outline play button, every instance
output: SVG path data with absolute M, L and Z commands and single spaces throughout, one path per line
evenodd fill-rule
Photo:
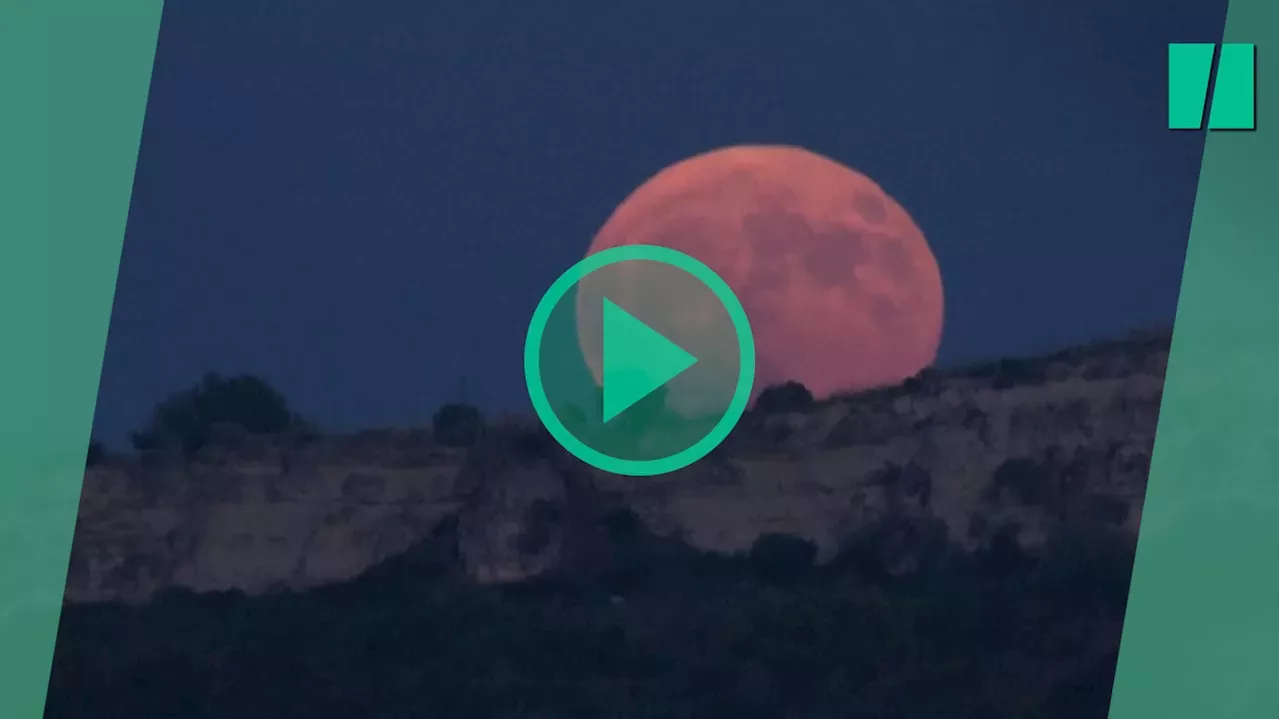
M 554 438 L 572 454 L 603 471 L 634 476 L 650 476 L 680 469 L 705 456 L 727 436 L 746 408 L 754 380 L 755 352 L 746 312 L 725 282 L 709 268 L 690 256 L 661 246 L 620 246 L 590 255 L 566 271 L 545 294 L 535 310 L 526 339 L 524 361 L 526 382 L 535 412 Z
M 608 422 L 627 409 L 692 366 L 697 359 L 619 307 L 606 297 L 603 306 L 603 375 L 602 400 L 603 422 Z

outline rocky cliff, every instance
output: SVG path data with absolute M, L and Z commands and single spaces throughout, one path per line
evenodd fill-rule
M 940 528 L 956 543 L 972 546 L 1012 527 L 1020 542 L 1034 543 L 1055 523 L 1088 520 L 1137 529 L 1170 340 L 1165 332 L 1069 349 L 1049 356 L 927 373 L 896 387 L 826 400 L 801 411 L 748 416 L 715 454 L 680 472 L 651 479 L 603 475 L 565 456 L 534 428 L 510 422 L 498 426 L 470 453 L 437 446 L 427 430 L 377 431 L 298 444 L 267 437 L 231 438 L 192 457 L 156 452 L 107 458 L 86 471 L 66 593 L 68 601 L 141 600 L 166 587 L 259 593 L 346 580 L 423 539 L 449 518 L 457 534 L 457 548 L 471 575 L 482 582 L 518 579 L 591 553 L 590 529 L 602 512 L 628 508 L 659 534 L 675 535 L 702 549 L 729 552 L 745 549 L 766 532 L 810 537 L 828 555 L 847 538 L 869 528 L 892 526 L 897 533 L 881 545 L 908 547 L 921 526 Z

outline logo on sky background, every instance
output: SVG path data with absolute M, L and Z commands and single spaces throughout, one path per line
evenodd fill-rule
M 1220 49 L 1213 43 L 1176 43 L 1169 45 L 1168 70 L 1169 93 L 1168 104 L 1168 128 L 1179 130 L 1201 130 L 1205 123 L 1207 109 L 1208 130 L 1255 130 L 1256 101 L 1255 97 L 1256 53 L 1254 44 L 1225 42 Z

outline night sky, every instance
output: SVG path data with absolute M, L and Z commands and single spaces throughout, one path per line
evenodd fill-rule
M 158 400 L 210 371 L 259 374 L 281 389 L 300 411 L 328 429 L 425 424 L 439 404 L 459 397 L 493 410 L 526 406 L 520 356 L 527 321 L 542 291 L 584 252 L 593 234 L 628 192 L 671 162 L 717 147 L 746 142 L 795 144 L 826 155 L 870 175 L 915 216 L 937 255 L 948 297 L 940 363 L 1038 351 L 1172 322 L 1204 136 L 1166 130 L 1166 43 L 1221 40 L 1225 0 L 925 1 L 543 3 L 393 0 L 227 0 L 165 6 L 98 402 L 95 436 L 118 445 Z

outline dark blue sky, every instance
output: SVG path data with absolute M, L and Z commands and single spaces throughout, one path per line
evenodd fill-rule
M 1224 0 L 923 1 L 551 3 L 288 0 L 166 4 L 102 378 L 95 433 L 113 444 L 142 422 L 155 401 L 210 371 L 259 373 L 284 391 L 301 411 L 330 429 L 425 422 L 466 376 L 469 399 L 491 409 L 525 405 L 520 353 L 527 320 L 543 289 L 582 254 L 593 234 L 625 195 L 663 166 L 711 148 L 743 142 L 796 143 L 870 174 L 915 216 L 939 257 L 948 296 L 941 362 L 1031 352 L 1172 321 L 1204 135 L 1165 131 L 1166 43 L 1221 40 Z

